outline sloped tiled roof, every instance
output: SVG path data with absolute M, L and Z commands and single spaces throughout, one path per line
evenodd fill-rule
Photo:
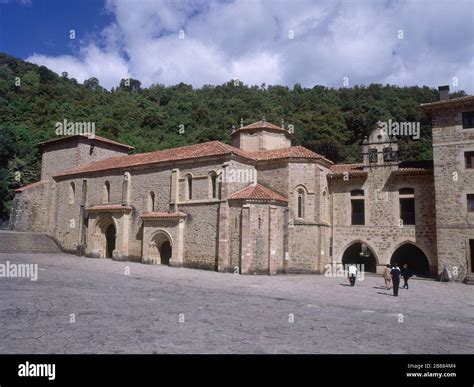
M 307 159 L 322 160 L 328 163 L 333 164 L 333 162 L 327 159 L 323 156 L 308 149 L 301 146 L 292 146 L 292 147 L 270 150 L 259 151 L 248 153 L 252 158 L 257 161 L 270 160 L 291 158 L 294 159 L 302 158 L 300 159 Z
M 115 169 L 151 164 L 188 159 L 192 159 L 204 157 L 219 156 L 235 153 L 246 153 L 217 141 L 209 142 L 174 148 L 154 152 L 115 157 L 83 165 L 58 174 L 59 176 L 104 170 Z
M 330 170 L 331 172 L 332 173 L 339 173 L 348 172 L 356 170 L 362 170 L 363 166 L 363 164 L 338 164 L 331 166 Z
M 154 152 L 121 156 L 98 161 L 80 166 L 57 174 L 57 177 L 105 170 L 120 169 L 149 164 L 155 164 L 172 161 L 184 160 L 227 155 L 237 155 L 251 161 L 282 159 L 286 158 L 303 159 L 323 160 L 328 163 L 332 163 L 331 161 L 318 154 L 300 146 L 265 151 L 253 152 L 246 152 L 234 147 L 218 141 L 209 142 L 168 149 Z
M 42 185 L 46 181 L 37 181 L 39 182 L 32 183 L 19 188 L 15 190 L 15 192 L 20 193 L 32 188 Z
M 338 164 L 331 166 L 329 177 L 332 178 L 338 178 L 346 176 L 355 177 L 363 177 L 368 175 L 367 171 L 363 171 L 363 164 Z
M 283 132 L 289 135 L 291 135 L 287 130 L 271 123 L 267 122 L 263 120 L 261 120 L 251 124 L 235 129 L 232 134 L 243 131 L 252 131 L 258 129 L 270 129 L 270 130 Z
M 256 185 L 251 185 L 243 189 L 232 194 L 227 198 L 230 200 L 246 200 L 258 202 L 279 202 L 286 203 L 288 200 L 284 197 L 276 192 L 260 184 L 254 184 Z
M 433 162 L 429 160 L 427 161 L 405 162 L 400 162 L 397 169 L 392 171 L 392 175 L 405 175 L 428 174 L 432 174 Z M 368 176 L 368 172 L 363 170 L 363 164 L 336 164 L 338 165 L 333 165 L 330 169 L 331 172 L 329 176 L 332 178 L 338 178 L 344 176 L 347 172 L 350 177 L 364 176 Z
M 151 219 L 157 218 L 160 219 L 164 219 L 183 218 L 187 216 L 185 213 L 181 212 L 175 212 L 171 213 L 165 212 L 146 212 L 148 213 L 143 213 L 140 218 Z
M 398 170 L 394 170 L 391 174 L 398 175 L 412 175 L 429 174 L 433 174 L 433 171 L 429 169 L 423 168 L 399 168 Z
M 93 135 L 83 135 L 79 134 L 79 135 L 64 136 L 59 138 L 45 141 L 40 143 L 42 145 L 73 138 L 78 137 L 83 137 L 92 140 L 94 140 L 122 147 L 129 149 L 129 150 L 134 149 L 134 147 L 129 145 L 123 144 L 97 135 L 91 136 Z
M 399 162 L 398 169 L 391 172 L 395 175 L 416 175 L 433 174 L 433 170 L 434 166 L 433 164 L 433 160 L 423 160 L 419 161 L 409 161 Z
M 420 107 L 424 110 L 430 110 L 448 107 L 451 105 L 454 105 L 466 103 L 474 103 L 474 96 L 465 96 L 463 97 L 455 98 L 442 101 L 438 101 L 427 103 L 421 104 Z

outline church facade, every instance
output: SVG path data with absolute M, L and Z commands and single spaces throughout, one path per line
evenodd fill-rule
M 321 273 L 342 263 L 362 263 L 368 272 L 381 272 L 388 263 L 408 264 L 419 275 L 436 275 L 445 267 L 462 271 L 467 277 L 474 269 L 474 96 L 421 105 L 433 123 L 433 162 L 411 163 L 399 161 L 397 139 L 381 127 L 376 127 L 362 145 L 363 162 L 359 164 L 335 164 L 325 157 L 300 146 L 291 146 L 292 132 L 263 120 L 232 130 L 232 146 L 216 141 L 143 154 L 128 154 L 132 147 L 97 136 L 90 137 L 81 135 L 60 138 L 42 144 L 42 181 L 17 189 L 10 221 L 11 228 L 48 233 L 65 251 L 86 256 L 246 274 Z

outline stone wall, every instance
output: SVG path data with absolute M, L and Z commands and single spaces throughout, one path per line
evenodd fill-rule
M 352 178 L 347 181 L 337 179 L 330 181 L 330 189 L 333 196 L 333 227 L 334 246 L 333 261 L 341 262 L 343 254 L 350 245 L 355 242 L 362 242 L 368 245 L 376 257 L 379 271 L 383 271 L 383 265 L 390 263 L 391 256 L 398 247 L 407 241 L 419 247 L 425 254 L 433 271 L 437 269 L 436 239 L 433 177 L 429 175 L 405 176 L 394 177 L 389 168 L 378 168 L 372 170 L 366 179 L 362 178 Z M 415 188 L 415 217 L 416 225 L 404 225 L 400 224 L 399 188 Z M 363 189 L 365 194 L 364 198 L 365 206 L 365 225 L 351 225 L 351 190 Z
M 285 134 L 262 130 L 263 131 L 240 131 L 234 134 L 233 142 L 233 146 L 248 152 L 253 152 L 261 150 L 268 150 L 284 148 L 291 146 L 291 141 Z
M 240 268 L 241 274 L 274 274 L 283 272 L 284 268 L 284 206 L 275 206 L 263 203 L 243 204 L 242 211 L 241 255 Z
M 80 165 L 113 157 L 123 156 L 128 153 L 128 149 L 123 147 L 79 136 L 73 137 L 59 141 L 48 142 L 43 145 L 41 181 L 46 181 L 61 172 L 71 169 Z M 91 144 L 95 145 L 91 155 Z
M 287 272 L 290 273 L 314 273 L 318 272 L 319 248 L 321 242 L 319 234 L 320 227 L 313 223 L 306 223 L 302 220 L 300 223 L 296 222 L 289 227 L 289 250 L 286 262 Z
M 289 187 L 289 172 L 288 163 L 283 161 L 278 161 L 270 162 L 259 162 L 257 166 L 258 183 L 264 186 L 269 188 L 285 197 L 288 197 Z
M 42 163 L 41 180 L 46 181 L 50 179 L 55 175 L 63 171 L 74 168 L 78 165 L 78 158 L 77 139 L 69 139 L 56 142 L 47 143 L 43 146 Z
M 65 251 L 71 252 L 75 253 L 80 242 L 81 223 L 80 214 L 80 207 L 82 179 L 76 178 L 55 183 L 54 182 L 55 204 L 53 211 L 54 220 L 54 237 Z M 71 183 L 75 183 L 74 196 L 71 195 L 72 192 Z
M 442 270 L 446 264 L 450 269 L 455 267 L 459 269 L 470 264 L 468 257 L 469 253 L 469 239 L 474 239 L 474 213 L 467 213 L 467 194 L 474 194 L 474 169 L 466 169 L 464 157 L 464 151 L 474 151 L 474 129 L 463 129 L 461 108 L 448 110 L 440 110 L 433 112 L 432 120 L 434 171 L 434 176 L 436 195 L 436 214 L 439 264 L 438 271 Z M 463 109 L 467 111 L 474 110 L 474 105 Z
M 28 189 L 27 189 L 20 193 L 16 193 L 14 200 L 12 204 L 12 208 L 9 225 L 10 229 L 17 231 L 47 232 L 48 231 L 47 227 L 49 222 L 50 210 L 48 199 L 50 196 L 51 183 L 45 182 Z

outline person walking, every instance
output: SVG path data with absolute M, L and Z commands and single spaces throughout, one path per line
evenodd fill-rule
M 408 284 L 408 280 L 412 275 L 412 273 L 407 264 L 404 264 L 402 270 L 401 269 L 401 274 L 403 278 L 404 282 L 403 288 L 408 290 L 409 289 Z
M 390 264 L 387 264 L 386 267 L 383 272 L 383 277 L 385 281 L 385 285 L 387 290 L 391 290 L 391 286 L 392 278 L 390 273 L 392 268 Z
M 398 297 L 398 294 L 400 282 L 400 278 L 401 272 L 397 264 L 395 264 L 390 272 L 391 276 L 392 276 L 393 290 L 393 295 L 397 297 Z
M 355 285 L 357 273 L 357 267 L 353 264 L 351 264 L 348 269 L 348 273 L 350 285 L 353 286 Z

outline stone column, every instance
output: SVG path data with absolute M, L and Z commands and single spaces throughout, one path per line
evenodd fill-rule
M 227 271 L 230 267 L 230 258 L 229 235 L 229 207 L 227 199 L 228 195 L 228 169 L 229 163 L 227 162 L 222 165 L 221 180 L 221 200 L 219 208 L 218 235 L 218 247 L 217 270 L 221 272 Z
M 241 247 L 240 268 L 241 274 L 247 274 L 249 273 L 252 257 L 251 229 L 250 218 L 250 205 L 242 205 L 241 224 Z
M 288 273 L 289 261 L 289 229 L 290 215 L 290 211 L 287 207 L 284 211 L 284 215 L 283 222 L 284 222 L 283 229 L 283 245 L 284 243 L 283 252 L 283 271 L 285 274 Z
M 268 245 L 268 275 L 275 275 L 277 272 L 277 256 L 276 254 L 278 238 L 278 232 L 280 231 L 278 228 L 279 224 L 278 219 L 278 208 L 275 206 L 269 206 L 268 225 L 269 229 L 268 236 L 269 240 Z
M 185 220 L 179 218 L 177 228 L 177 238 L 176 243 L 174 249 L 176 253 L 173 252 L 173 256 L 169 263 L 169 266 L 174 267 L 183 267 L 184 261 L 184 234 Z
M 179 193 L 179 169 L 174 169 L 170 172 L 172 172 L 171 177 L 171 190 L 170 205 L 170 209 L 173 211 L 178 211 Z

